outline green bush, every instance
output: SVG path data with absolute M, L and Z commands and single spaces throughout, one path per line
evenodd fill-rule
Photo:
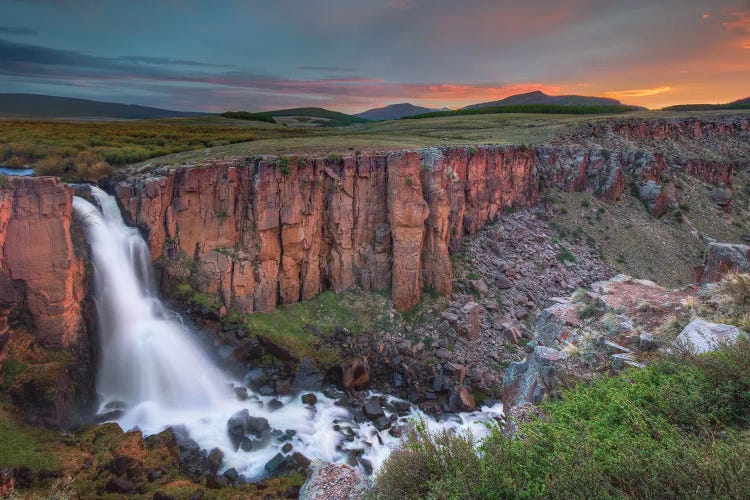
M 451 434 L 429 435 L 419 423 L 407 436 L 405 446 L 391 455 L 377 476 L 376 496 L 386 498 L 743 498 L 750 489 L 750 440 L 747 433 L 750 413 L 750 340 L 740 340 L 736 346 L 700 357 L 660 361 L 640 370 L 628 371 L 616 376 L 605 376 L 563 392 L 562 397 L 543 406 L 545 418 L 520 424 L 521 439 L 507 438 L 498 427 L 475 448 L 471 448 L 469 436 Z

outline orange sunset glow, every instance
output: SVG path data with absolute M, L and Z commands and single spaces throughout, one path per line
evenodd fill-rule
M 219 2 L 210 8 L 198 1 L 159 2 L 152 6 L 106 2 L 93 9 L 69 9 L 66 2 L 20 2 L 0 0 L 13 6 L 0 23 L 0 87 L 6 91 L 79 96 L 205 111 L 239 108 L 259 111 L 290 106 L 321 106 L 350 113 L 401 101 L 434 108 L 455 108 L 536 90 L 551 94 L 581 94 L 613 98 L 629 104 L 655 108 L 684 103 L 722 103 L 750 96 L 750 4 L 741 0 L 725 0 L 708 3 L 696 0 L 640 1 L 627 2 L 576 0 L 564 3 L 471 1 L 381 0 L 371 2 L 315 1 L 302 3 L 283 0 L 272 6 L 256 2 Z M 86 31 L 73 29 L 78 22 L 87 25 Z

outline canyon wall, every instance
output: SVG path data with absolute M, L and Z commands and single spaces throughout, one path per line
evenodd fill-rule
M 667 209 L 666 189 L 661 184 L 671 171 L 681 171 L 722 188 L 731 188 L 733 171 L 742 161 L 714 155 L 710 159 L 673 154 L 674 141 L 685 135 L 691 141 L 705 140 L 738 143 L 731 153 L 747 149 L 748 121 L 744 118 L 708 124 L 700 121 L 668 122 L 608 122 L 586 126 L 593 138 L 606 137 L 621 147 L 613 151 L 596 142 L 587 145 L 563 143 L 537 147 L 499 146 L 427 148 L 423 150 L 323 158 L 287 157 L 260 157 L 149 171 L 120 180 L 113 188 L 129 220 L 146 231 L 153 258 L 163 266 L 167 288 L 188 284 L 196 291 L 215 294 L 223 311 L 232 306 L 243 312 L 268 311 L 279 305 L 310 299 L 325 289 L 340 291 L 356 284 L 366 290 L 390 290 L 396 309 L 406 310 L 418 303 L 423 287 L 448 295 L 453 284 L 449 256 L 460 249 L 464 236 L 472 234 L 503 210 L 534 206 L 544 187 L 554 186 L 566 191 L 586 191 L 606 201 L 615 202 L 629 184 L 640 191 L 645 206 L 657 217 Z M 643 150 L 621 141 L 625 138 L 655 143 Z
M 81 411 L 94 402 L 92 341 L 88 333 L 95 322 L 95 314 L 85 314 L 88 275 L 85 263 L 87 249 L 77 226 L 73 221 L 72 204 L 73 189 L 54 177 L 23 178 L 4 178 L 0 191 L 0 368 L 3 372 L 0 387 L 23 413 L 25 420 L 56 426 L 67 426 L 77 422 Z M 8 371 L 4 365 L 10 359 L 14 366 Z
M 145 230 L 154 260 L 160 260 L 173 283 L 190 276 L 190 284 L 199 291 L 219 294 L 223 306 L 235 306 L 244 312 L 272 310 L 275 306 L 309 299 L 326 289 L 341 291 L 356 284 L 366 290 L 391 290 L 395 306 L 403 311 L 418 303 L 422 287 L 432 287 L 444 294 L 450 293 L 452 280 L 449 254 L 459 248 L 464 235 L 473 233 L 504 208 L 533 206 L 539 198 L 540 186 L 536 149 L 509 147 L 449 148 L 331 158 L 256 158 L 249 160 L 216 162 L 199 167 L 185 167 L 134 176 L 116 183 L 115 192 L 129 220 Z
M 73 189 L 52 177 L 36 178 L 8 178 L 8 185 L 0 189 L 0 333 L 8 329 L 10 323 L 17 322 L 28 325 L 40 345 L 50 348 L 66 348 L 78 340 L 83 330 L 81 303 L 85 294 L 85 281 L 83 260 L 75 255 L 71 233 Z

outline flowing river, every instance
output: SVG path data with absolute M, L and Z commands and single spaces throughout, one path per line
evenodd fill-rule
M 259 480 L 267 474 L 265 465 L 279 453 L 290 453 L 288 444 L 308 458 L 344 464 L 352 451 L 359 453 L 376 470 L 401 441 L 385 431 L 379 432 L 372 422 L 356 422 L 351 411 L 323 393 L 316 393 L 317 403 L 309 406 L 301 401 L 301 393 L 284 396 L 261 396 L 247 386 L 248 399 L 240 400 L 233 388 L 245 385 L 218 366 L 205 347 L 196 341 L 196 333 L 160 300 L 147 245 L 137 229 L 125 224 L 115 199 L 97 187 L 91 186 L 96 205 L 79 197 L 74 197 L 73 206 L 76 213 L 84 222 L 93 260 L 95 300 L 98 316 L 100 353 L 96 386 L 101 403 L 99 414 L 115 414 L 114 420 L 125 430 L 138 428 L 146 435 L 157 433 L 171 426 L 183 426 L 191 438 L 207 451 L 218 447 L 224 454 L 222 469 L 234 468 L 248 480 Z M 407 411 L 399 413 L 398 420 L 403 423 L 421 416 L 431 431 L 447 429 L 457 432 L 470 429 L 477 439 L 489 432 L 485 422 L 500 416 L 503 409 L 498 405 L 475 412 L 446 415 L 437 420 L 413 406 Z M 247 445 L 239 446 L 228 431 L 228 420 L 243 409 L 253 416 L 267 419 L 272 429 Z M 394 413 L 387 404 L 386 415 Z

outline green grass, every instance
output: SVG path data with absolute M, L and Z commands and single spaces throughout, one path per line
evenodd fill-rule
M 420 423 L 410 432 L 405 448 L 392 454 L 378 477 L 379 498 L 730 498 L 744 497 L 750 489 L 750 437 L 748 433 L 750 405 L 750 341 L 742 340 L 734 347 L 701 357 L 658 361 L 645 369 L 627 371 L 617 376 L 600 378 L 564 391 L 561 399 L 542 405 L 546 418 L 519 425 L 522 439 L 508 439 L 498 427 L 477 449 L 468 436 L 451 434 L 430 435 Z
M 262 139 L 297 136 L 306 133 L 297 129 L 287 129 L 266 123 L 261 127 L 253 122 L 215 117 L 159 120 L 85 122 L 46 121 L 38 120 L 0 120 L 0 165 L 15 168 L 32 167 L 38 175 L 56 175 L 68 181 L 98 180 L 111 174 L 115 168 L 157 157 L 190 150 L 201 150 Z
M 337 359 L 336 345 L 327 345 L 325 341 L 335 327 L 346 327 L 352 334 L 356 335 L 379 324 L 383 324 L 382 317 L 386 310 L 386 298 L 378 294 L 353 290 L 337 294 L 332 291 L 326 291 L 309 301 L 282 306 L 271 312 L 257 312 L 247 316 L 245 322 L 252 334 L 263 336 L 288 349 L 300 357 L 311 357 L 325 364 L 333 364 Z M 313 327 L 321 333 L 324 342 L 308 328 Z
M 54 449 L 57 439 L 56 432 L 51 430 L 31 427 L 26 426 L 14 415 L 0 404 L 0 458 L 0 469 L 13 466 L 26 465 L 35 470 L 44 468 L 49 469 L 56 469 L 60 467 L 62 458 Z
M 261 113 L 267 115 L 274 117 L 291 117 L 289 116 L 308 118 L 322 118 L 327 120 L 319 124 L 323 126 L 332 127 L 346 126 L 359 123 L 366 123 L 370 121 L 366 119 L 322 108 L 314 107 L 307 107 L 303 108 L 294 108 L 274 110 Z

